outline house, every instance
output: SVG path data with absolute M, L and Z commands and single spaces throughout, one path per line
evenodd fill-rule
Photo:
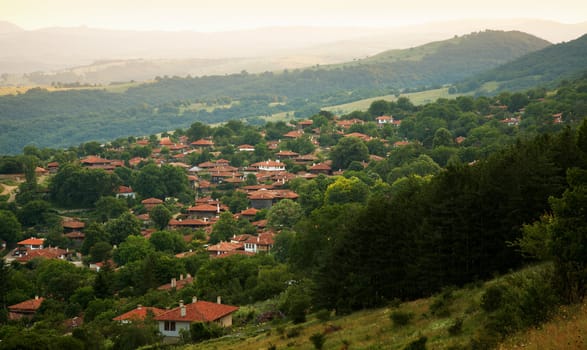
M 210 148 L 214 147 L 214 145 L 213 141 L 205 139 L 201 139 L 191 143 L 191 144 L 193 147 L 202 149 L 206 148 Z
M 273 248 L 275 234 L 272 232 L 265 232 L 260 234 L 257 236 L 251 236 L 244 242 L 244 246 L 245 252 L 257 253 L 262 252 L 268 252 Z
M 203 228 L 211 225 L 211 222 L 207 220 L 193 219 L 183 219 L 177 220 L 171 219 L 169 222 L 169 227 L 172 229 L 184 228 L 195 229 Z
M 281 151 L 276 154 L 276 155 L 280 160 L 289 159 L 293 159 L 299 156 L 299 154 L 295 152 L 291 151 Z
M 121 186 L 123 185 L 119 186 L 116 196 L 118 198 L 132 198 L 132 199 L 136 198 L 136 195 L 132 188 L 128 186 Z
M 251 167 L 258 169 L 260 171 L 285 171 L 286 165 L 278 160 L 277 161 L 267 160 L 268 161 L 259 162 L 252 164 L 251 163 Z
M 291 131 L 283 135 L 285 138 L 294 139 L 301 137 L 305 134 L 304 133 L 302 130 L 293 130 L 295 131 Z
M 366 142 L 370 141 L 372 138 L 369 136 L 368 135 L 356 132 L 352 133 L 350 133 L 343 136 L 346 137 L 353 137 L 358 138 Z
M 69 252 L 69 250 L 62 249 L 54 247 L 49 247 L 47 248 L 37 249 L 33 250 L 19 251 L 19 257 L 15 260 L 21 263 L 26 263 L 36 258 L 49 259 L 59 259 L 63 260 L 67 259 L 71 259 L 73 252 Z
M 316 174 L 317 175 L 319 174 L 330 175 L 332 172 L 331 166 L 325 163 L 319 163 L 311 166 L 308 171 L 312 174 Z
M 30 238 L 21 241 L 17 243 L 17 247 L 12 254 L 15 256 L 25 256 L 31 252 L 31 251 L 43 249 L 44 247 L 45 238 L 30 237 Z
M 393 121 L 394 120 L 392 116 L 387 116 L 383 115 L 376 118 L 377 123 L 379 127 L 383 127 L 386 124 L 391 124 Z
M 207 323 L 214 322 L 223 327 L 228 327 L 232 326 L 232 314 L 240 308 L 236 306 L 226 305 L 221 303 L 221 299 L 219 296 L 216 303 L 198 300 L 194 297 L 191 304 L 185 305 L 181 300 L 179 306 L 153 318 L 159 323 L 159 331 L 164 337 L 179 338 L 181 330 L 189 331 L 191 323 L 200 322 Z
M 182 289 L 186 286 L 194 282 L 194 281 L 193 277 L 189 274 L 185 277 L 185 279 L 183 274 L 181 274 L 179 279 L 178 281 L 175 277 L 171 279 L 170 283 L 162 285 L 157 288 L 157 290 L 165 291 L 172 290 L 178 290 Z
M 313 124 L 313 120 L 302 120 L 304 121 L 299 121 L 297 125 L 299 129 L 303 129 L 310 128 Z
M 242 144 L 237 147 L 238 151 L 245 152 L 251 152 L 255 151 L 255 147 L 251 145 L 247 144 Z
M 221 242 L 218 243 L 207 247 L 207 249 L 208 253 L 212 256 L 222 255 L 227 253 L 230 252 L 238 250 L 242 250 L 245 248 L 244 247 L 243 243 Z
M 296 200 L 299 197 L 296 193 L 290 190 L 270 190 L 263 189 L 256 191 L 248 193 L 248 198 L 251 202 L 251 206 L 256 209 L 267 209 L 271 208 L 273 204 L 277 203 L 279 200 L 286 199 Z
M 67 220 L 62 222 L 62 226 L 64 231 L 64 233 L 68 233 L 78 231 L 82 231 L 85 227 L 85 223 L 77 220 Z
M 44 300 L 45 299 L 36 295 L 34 299 L 30 299 L 14 305 L 8 306 L 8 320 L 18 320 L 22 318 L 26 318 L 31 319 L 35 314 L 40 307 Z
M 244 210 L 243 210 L 239 213 L 238 214 L 239 217 L 251 221 L 254 219 L 259 211 L 258 209 L 252 208 L 248 208 Z
M 136 308 L 132 310 L 122 314 L 114 318 L 113 317 L 113 321 L 117 321 L 123 324 L 125 324 L 140 321 L 144 321 L 149 318 L 153 318 L 162 314 L 166 312 L 167 310 L 154 307 L 144 307 L 139 304 Z
M 149 211 L 158 205 L 163 204 L 163 200 L 156 198 L 148 198 L 146 199 L 141 201 L 141 202 L 147 211 Z
M 47 164 L 47 168 L 50 174 L 56 174 L 58 171 L 59 167 L 59 163 L 57 162 L 51 162 Z
M 221 211 L 226 208 L 222 208 L 218 202 L 216 205 L 204 204 L 198 204 L 187 209 L 187 212 L 190 218 L 195 219 L 210 219 L 219 215 Z

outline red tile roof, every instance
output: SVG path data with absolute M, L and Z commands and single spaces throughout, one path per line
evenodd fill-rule
M 167 310 L 154 307 L 144 307 L 138 304 L 137 308 L 113 318 L 114 321 L 124 321 L 122 320 L 138 321 L 145 320 L 150 314 L 154 317 L 158 316 L 166 312 Z
M 42 249 L 28 250 L 26 255 L 20 257 L 15 260 L 21 263 L 25 263 L 30 261 L 36 258 L 51 259 L 58 259 L 67 254 L 66 250 L 58 248 L 44 248 Z
M 242 250 L 244 247 L 242 243 L 221 242 L 217 243 L 217 244 L 209 246 L 207 249 L 208 252 L 216 252 L 217 254 L 221 254 L 230 251 L 238 250 Z
M 121 186 L 123 185 L 119 186 L 118 193 L 132 193 L 134 192 L 131 187 L 125 186 Z
M 45 299 L 42 297 L 35 297 L 34 299 L 30 299 L 14 305 L 8 306 L 9 311 L 14 312 L 33 312 L 37 310 Z
M 85 227 L 85 223 L 80 221 L 75 220 L 71 220 L 69 221 L 65 221 L 62 223 L 62 227 L 64 228 L 71 229 L 81 229 Z
M 198 146 L 214 146 L 214 144 L 212 141 L 204 139 L 200 139 L 200 140 L 195 141 L 191 143 L 191 145 Z
M 193 281 L 193 277 L 188 274 L 187 278 L 182 279 L 180 278 L 179 280 L 173 279 L 171 283 L 166 284 L 162 285 L 157 288 L 159 290 L 172 290 L 174 287 L 177 291 L 183 288 L 187 285 L 192 283 Z M 172 283 L 175 283 L 175 287 L 172 286 Z
M 43 245 L 45 240 L 44 238 L 40 238 L 32 237 L 21 241 L 16 244 L 20 245 Z
M 197 301 L 196 303 L 188 304 L 183 306 L 185 309 L 185 316 L 181 316 L 181 306 L 166 312 L 154 318 L 156 321 L 169 321 L 192 322 L 211 322 L 217 320 L 234 312 L 240 309 L 236 306 L 234 306 L 203 301 Z
M 221 207 L 220 209 L 218 206 L 206 204 L 199 204 L 188 208 L 187 211 L 190 212 L 215 212 L 220 211 Z
M 156 198 L 148 198 L 141 201 L 142 204 L 161 204 L 164 202 L 160 199 Z
M 102 158 L 97 156 L 89 156 L 87 157 L 82 159 L 79 161 L 83 164 L 107 164 L 111 163 L 111 161 L 107 159 Z

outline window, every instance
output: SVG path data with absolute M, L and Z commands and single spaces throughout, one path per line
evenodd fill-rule
M 176 329 L 176 325 L 174 321 L 165 321 L 164 324 L 164 330 L 167 331 L 175 331 Z

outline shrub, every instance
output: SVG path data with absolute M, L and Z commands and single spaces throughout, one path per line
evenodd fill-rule
M 446 288 L 440 295 L 436 297 L 430 306 L 430 311 L 434 316 L 441 317 L 446 317 L 450 316 L 450 306 L 453 300 L 453 288 Z
M 316 333 L 312 335 L 311 335 L 309 339 L 313 344 L 316 349 L 321 350 L 323 347 L 325 341 L 325 337 L 324 334 L 320 333 Z
M 390 314 L 390 318 L 395 326 L 404 326 L 408 324 L 414 316 L 412 312 L 401 311 L 397 310 L 399 311 L 394 311 Z
M 408 344 L 404 349 L 405 350 L 426 350 L 426 346 L 427 338 L 426 336 L 421 336 L 420 338 Z
M 323 322 L 329 321 L 331 317 L 331 313 L 329 310 L 323 309 L 319 311 L 316 314 L 317 319 Z
M 453 321 L 453 322 L 449 327 L 448 329 L 449 335 L 454 336 L 460 334 L 462 331 L 463 320 L 462 318 L 458 318 Z
M 292 327 L 287 330 L 286 335 L 287 338 L 292 338 L 297 337 L 300 335 L 301 331 L 300 327 Z
M 501 305 L 503 297 L 503 287 L 494 285 L 487 288 L 482 296 L 481 301 L 481 308 L 487 312 L 491 312 L 497 310 Z

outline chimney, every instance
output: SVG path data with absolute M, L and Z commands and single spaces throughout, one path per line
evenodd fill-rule
M 217 213 L 220 213 L 220 207 L 218 202 L 217 205 Z
M 179 304 L 180 310 L 180 315 L 181 317 L 185 317 L 186 315 L 186 308 L 183 302 L 183 300 L 180 300 Z
M 38 300 L 39 298 L 39 296 L 37 295 L 35 295 L 35 300 Z
M 171 288 L 175 288 L 176 286 L 176 278 L 172 278 L 171 281 Z
M 184 279 L 184 275 L 182 274 L 180 274 L 180 280 L 183 280 Z
M 197 303 L 197 297 L 195 296 L 192 297 L 192 302 L 193 304 Z
M 221 296 L 217 296 L 217 304 L 222 304 L 222 301 Z
M 137 310 L 141 310 L 142 309 L 142 305 L 140 304 L 137 305 Z

